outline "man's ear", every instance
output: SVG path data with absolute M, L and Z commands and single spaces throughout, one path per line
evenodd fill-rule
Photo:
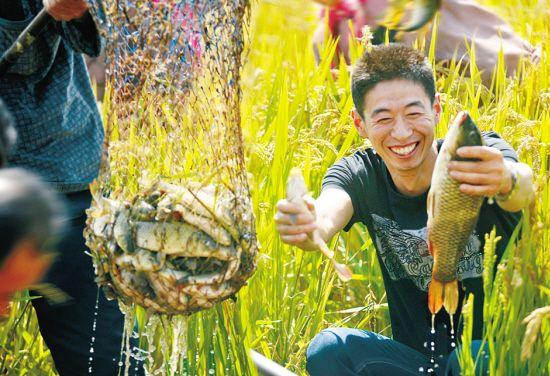
M 367 138 L 367 134 L 366 130 L 365 125 L 361 117 L 355 108 L 351 110 L 351 115 L 353 119 L 355 128 L 361 137 L 366 138 Z
M 436 124 L 439 122 L 442 109 L 441 103 L 440 100 L 440 94 L 438 93 L 436 93 L 434 99 L 433 107 L 434 115 L 434 119 Z

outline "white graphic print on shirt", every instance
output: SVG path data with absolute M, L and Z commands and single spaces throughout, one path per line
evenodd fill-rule
M 427 243 L 427 227 L 416 230 L 401 229 L 398 223 L 390 219 L 372 214 L 377 247 L 391 279 L 396 280 L 408 278 L 421 290 L 426 291 L 431 278 L 433 259 L 428 250 Z M 459 260 L 457 274 L 459 280 L 481 276 L 483 269 L 483 259 L 480 247 L 481 243 L 477 235 L 471 234 L 467 246 Z

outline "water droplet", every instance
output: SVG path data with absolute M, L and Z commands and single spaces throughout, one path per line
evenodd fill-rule
M 453 348 L 457 346 L 456 345 L 455 342 L 452 342 L 451 344 L 451 348 L 452 346 Z
M 419 370 L 419 372 L 424 372 L 424 368 L 422 367 L 420 367 Z
M 122 367 L 123 366 L 123 362 L 121 361 L 119 361 L 118 364 L 119 367 Z
M 92 353 L 94 353 L 94 348 L 92 348 L 94 347 L 90 348 L 89 352 Z
M 209 369 L 208 373 L 210 374 L 208 375 L 212 375 L 216 372 L 215 371 L 214 369 Z

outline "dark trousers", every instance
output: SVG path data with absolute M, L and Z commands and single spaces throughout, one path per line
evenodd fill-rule
M 346 328 L 332 328 L 321 331 L 311 342 L 307 350 L 307 370 L 311 376 L 350 376 L 381 375 L 386 376 L 419 375 L 423 374 L 429 361 L 427 356 L 405 345 L 386 337 L 368 331 Z M 436 370 L 437 375 L 460 376 L 460 369 L 455 349 L 447 359 L 441 359 Z M 487 374 L 488 356 L 488 349 L 484 348 L 486 355 L 482 353 L 476 369 L 476 375 L 483 375 Z M 472 357 L 476 358 L 481 346 L 481 341 L 472 341 Z
M 55 303 L 43 297 L 32 301 L 37 314 L 41 333 L 52 354 L 56 368 L 60 375 L 88 375 L 91 365 L 93 375 L 118 375 L 121 358 L 121 347 L 123 327 L 123 316 L 116 301 L 107 301 L 100 288 L 97 311 L 95 307 L 99 289 L 94 280 L 94 271 L 91 257 L 85 253 L 90 251 L 86 248 L 83 233 L 86 218 L 84 210 L 90 206 L 91 196 L 89 191 L 66 194 L 69 218 L 63 236 L 58 243 L 56 260 L 49 271 L 44 282 L 47 286 L 54 286 L 68 295 L 69 299 L 62 303 Z M 93 340 L 93 352 L 89 351 Z M 97 325 L 93 330 L 94 317 Z M 40 295 L 40 292 L 33 292 L 33 295 Z M 130 369 L 134 371 L 134 364 Z

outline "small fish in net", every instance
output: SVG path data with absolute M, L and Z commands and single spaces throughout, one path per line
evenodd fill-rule
M 107 41 L 107 87 L 103 107 L 107 133 L 106 140 L 110 163 L 104 160 L 99 178 L 92 187 L 94 200 L 89 211 L 85 235 L 93 256 L 98 282 L 110 296 L 128 304 L 136 303 L 153 312 L 169 314 L 189 314 L 206 308 L 235 294 L 255 270 L 257 247 L 252 208 L 244 161 L 239 108 L 241 96 L 240 71 L 249 6 L 248 1 L 168 0 L 145 1 L 127 0 L 97 0 L 90 3 L 97 24 Z

